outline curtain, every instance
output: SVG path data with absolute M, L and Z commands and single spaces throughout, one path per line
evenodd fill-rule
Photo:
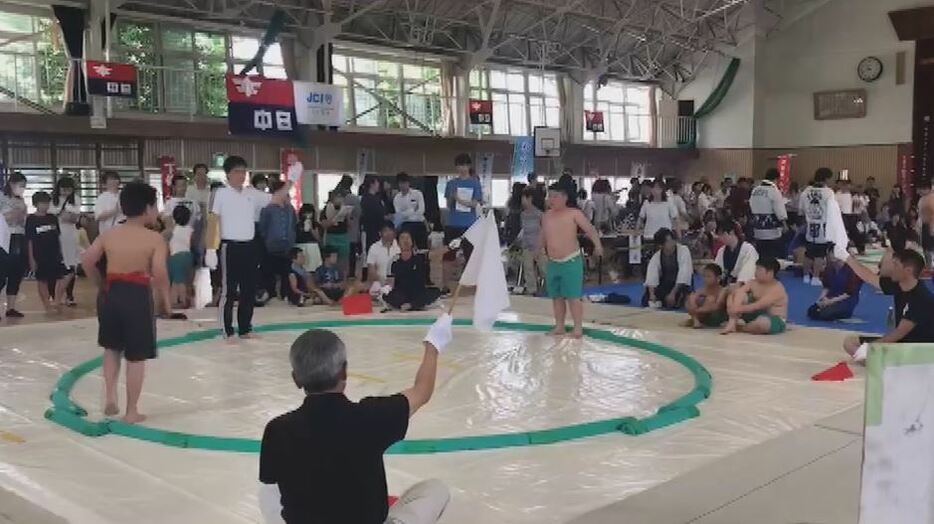
M 65 89 L 65 114 L 72 115 L 89 115 L 90 107 L 87 102 L 87 94 L 81 61 L 84 57 L 84 37 L 86 21 L 84 10 L 74 7 L 54 5 L 53 12 L 60 25 L 67 53 L 70 60 Z
M 557 83 L 559 100 L 559 107 L 562 109 L 560 123 L 562 142 L 571 142 L 574 137 L 574 114 L 570 83 L 573 81 L 566 75 L 560 75 Z
M 288 79 L 293 80 L 298 80 L 298 66 L 296 58 L 295 46 L 300 44 L 294 39 L 281 39 L 280 45 L 283 63 Z
M 455 110 L 455 78 L 456 72 L 454 64 L 444 62 L 441 66 L 441 119 L 442 123 L 440 133 L 443 136 L 455 136 L 455 124 L 454 120 Z
M 694 118 L 699 120 L 713 112 L 723 100 L 730 89 L 737 73 L 740 63 L 740 58 L 732 58 L 725 71 L 723 76 L 713 91 L 698 110 L 694 113 Z

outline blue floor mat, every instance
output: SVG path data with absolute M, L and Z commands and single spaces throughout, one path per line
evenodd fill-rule
M 806 285 L 801 278 L 788 273 L 782 273 L 779 278 L 784 285 L 789 296 L 789 321 L 795 324 L 807 326 L 854 331 L 870 334 L 884 334 L 887 330 L 886 321 L 887 313 L 892 304 L 891 297 L 883 295 L 870 286 L 864 284 L 861 289 L 860 300 L 851 319 L 840 321 L 815 321 L 808 318 L 806 314 L 807 308 L 816 300 L 822 288 L 816 286 Z M 624 307 L 640 307 L 644 287 L 641 282 L 619 284 L 611 284 L 584 287 L 586 295 L 617 293 L 629 296 L 633 304 Z M 701 283 L 699 276 L 695 275 L 695 288 L 699 287 Z M 926 286 L 929 281 L 922 281 Z

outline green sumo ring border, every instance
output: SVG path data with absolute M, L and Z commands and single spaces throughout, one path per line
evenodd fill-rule
M 628 417 L 616 418 L 533 431 L 447 438 L 404 440 L 388 448 L 387 454 L 420 454 L 503 448 L 549 444 L 619 432 L 630 435 L 640 435 L 699 416 L 698 404 L 711 395 L 711 374 L 696 360 L 675 350 L 655 343 L 617 335 L 607 330 L 586 328 L 585 333 L 589 338 L 636 348 L 676 361 L 692 373 L 695 383 L 693 390 L 674 401 L 659 408 L 653 415 L 642 418 Z M 84 362 L 63 374 L 51 392 L 52 407 L 45 412 L 46 419 L 87 436 L 96 437 L 111 434 L 175 447 L 248 453 L 259 453 L 261 443 L 256 439 L 225 437 L 177 432 L 140 425 L 131 425 L 115 420 L 90 421 L 86 417 L 88 412 L 70 398 L 72 389 L 79 379 L 101 366 L 102 358 L 98 357 Z M 258 332 L 291 331 L 318 328 L 336 328 L 366 326 L 428 326 L 435 320 L 421 318 L 385 319 L 327 320 L 271 324 L 257 328 Z M 160 340 L 157 347 L 164 349 L 218 337 L 219 330 L 200 330 L 183 336 Z M 502 330 L 540 332 L 550 330 L 551 325 L 510 322 L 497 322 L 495 327 Z M 471 325 L 469 320 L 457 319 L 454 325 L 461 326 Z

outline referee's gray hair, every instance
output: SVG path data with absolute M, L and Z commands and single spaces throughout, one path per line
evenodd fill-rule
M 332 331 L 321 329 L 313 329 L 307 331 L 298 337 L 291 346 L 289 355 L 295 381 L 298 386 L 304 388 L 307 393 L 316 393 L 325 391 L 335 388 L 339 383 L 347 363 L 346 350 L 343 341 Z

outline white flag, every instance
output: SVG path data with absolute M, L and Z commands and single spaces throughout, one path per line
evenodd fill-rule
M 827 210 L 828 215 L 826 221 L 827 233 L 826 237 L 829 241 L 834 243 L 833 252 L 835 258 L 845 261 L 849 255 L 847 249 L 849 240 L 842 217 L 842 213 L 836 198 L 830 198 L 828 203 Z
M 493 211 L 489 211 L 469 228 L 463 237 L 473 245 L 473 251 L 460 279 L 460 285 L 476 286 L 474 301 L 474 314 L 473 323 L 476 328 L 483 330 L 490 330 L 500 312 L 508 308 L 510 304 L 505 271 L 502 260 L 499 236 Z

